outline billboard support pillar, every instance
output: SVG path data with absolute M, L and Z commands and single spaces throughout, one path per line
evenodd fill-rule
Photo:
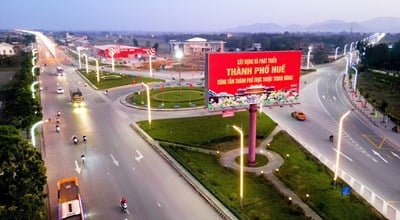
M 256 165 L 256 134 L 257 114 L 257 105 L 255 104 L 250 104 L 249 111 L 250 115 L 249 126 L 249 137 L 248 156 L 248 165 L 251 166 Z

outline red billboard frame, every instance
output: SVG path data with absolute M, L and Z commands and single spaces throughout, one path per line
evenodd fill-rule
M 241 108 L 246 108 L 251 104 L 257 104 L 266 106 L 273 105 L 295 104 L 298 103 L 300 72 L 301 68 L 301 51 L 268 51 L 266 52 L 243 52 L 221 53 L 210 53 L 206 55 L 206 88 L 207 95 L 206 100 L 206 104 L 211 111 Z

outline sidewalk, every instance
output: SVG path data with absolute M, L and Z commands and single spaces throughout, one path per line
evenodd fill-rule
M 251 172 L 261 174 L 266 178 L 283 194 L 289 198 L 290 197 L 292 202 L 302 208 L 306 215 L 312 219 L 318 220 L 323 219 L 316 213 L 306 204 L 292 191 L 281 182 L 273 173 L 277 169 L 281 166 L 284 162 L 283 158 L 278 154 L 272 151 L 266 150 L 266 146 L 271 142 L 273 138 L 278 132 L 282 130 L 278 125 L 271 133 L 260 145 L 256 150 L 256 154 L 262 154 L 268 158 L 268 162 L 265 166 L 259 167 L 244 167 L 244 172 Z M 220 159 L 220 162 L 223 166 L 238 170 L 240 169 L 240 165 L 235 162 L 235 158 L 240 154 L 240 149 L 234 149 L 223 154 Z M 244 151 L 248 151 L 248 148 L 244 148 Z
M 383 139 L 386 138 L 391 142 L 392 146 L 399 150 L 400 150 L 400 133 L 393 132 L 392 128 L 397 125 L 387 117 L 373 107 L 372 104 L 368 103 L 364 97 L 360 93 L 357 89 L 356 93 L 353 92 L 352 81 L 348 80 L 347 76 L 343 84 L 343 88 L 345 92 L 346 96 L 351 104 L 353 105 L 355 110 L 359 113 L 366 119 L 366 123 L 368 123 L 378 136 Z

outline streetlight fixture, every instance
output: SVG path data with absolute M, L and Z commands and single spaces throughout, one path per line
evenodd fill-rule
M 352 49 L 352 47 L 354 43 L 355 42 L 351 42 L 349 52 L 352 52 L 353 47 Z
M 34 66 L 35 65 L 35 61 L 37 58 L 38 57 L 34 56 L 32 58 L 32 65 Z
M 310 46 L 308 47 L 307 62 L 307 69 L 311 68 L 310 67 L 310 56 L 312 49 L 312 47 Z
M 353 91 L 356 92 L 356 86 L 357 82 L 358 70 L 354 67 L 351 68 L 355 71 L 355 77 L 353 81 Z
M 348 45 L 346 44 L 345 43 L 343 55 L 346 55 L 346 49 Z
M 34 66 L 33 66 L 31 70 L 33 78 L 35 75 L 34 69 L 36 68 L 38 68 L 40 67 L 36 65 Z
M 78 54 L 79 68 L 80 70 L 82 68 L 81 61 L 81 56 L 80 52 L 82 48 L 81 47 L 77 47 Z
M 112 64 L 112 72 L 116 71 L 115 70 L 114 56 L 115 52 L 114 53 L 114 48 L 110 48 L 110 52 Z
M 234 125 L 232 126 L 240 135 L 240 205 L 242 208 L 243 192 L 243 172 L 244 174 L 243 168 L 244 164 L 243 159 L 243 133 L 242 129 Z
M 32 50 L 32 56 L 35 56 L 36 53 L 38 53 L 37 49 L 35 48 L 33 49 Z
M 35 93 L 34 95 L 35 91 L 34 86 L 38 84 L 39 82 L 40 81 L 36 81 L 32 83 L 31 86 L 32 98 L 35 99 Z
M 175 55 L 178 60 L 179 64 L 179 68 L 178 66 L 179 70 L 178 69 L 179 73 L 179 80 L 180 92 L 181 90 L 182 85 L 181 80 L 181 59 L 183 56 L 183 52 L 180 50 L 178 50 Z
M 345 58 L 346 62 L 345 75 L 349 74 L 348 73 L 349 60 L 346 56 Z
M 337 47 L 335 50 L 335 61 L 337 58 L 338 49 L 341 47 Z
M 96 74 L 97 78 L 97 82 L 98 84 L 100 80 L 99 73 L 99 64 L 97 59 L 95 59 L 96 67 Z
M 150 53 L 149 58 L 149 73 L 150 77 L 153 77 L 152 68 L 152 56 Z
M 334 187 L 336 187 L 336 182 L 338 174 L 339 164 L 339 160 L 341 151 L 341 141 L 343 125 L 343 121 L 350 113 L 350 111 L 348 111 L 343 115 L 341 116 L 339 126 L 338 139 L 337 143 L 336 158 L 335 170 L 334 181 Z
M 146 87 L 147 94 L 147 98 L 148 112 L 148 116 L 149 128 L 151 125 L 151 114 L 150 99 L 150 90 L 148 85 L 142 82 L 141 84 Z
M 86 69 L 86 74 L 90 73 L 89 72 L 88 67 L 88 56 L 85 54 L 83 54 L 81 55 L 85 57 Z
M 33 147 L 36 147 L 35 133 L 34 132 L 37 126 L 41 125 L 44 121 L 42 120 L 40 121 L 39 121 L 32 126 L 31 129 L 31 139 Z

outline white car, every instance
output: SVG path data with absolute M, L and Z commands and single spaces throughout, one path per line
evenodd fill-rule
M 57 89 L 57 94 L 63 94 L 64 93 L 64 89 L 62 87 L 58 86 Z

